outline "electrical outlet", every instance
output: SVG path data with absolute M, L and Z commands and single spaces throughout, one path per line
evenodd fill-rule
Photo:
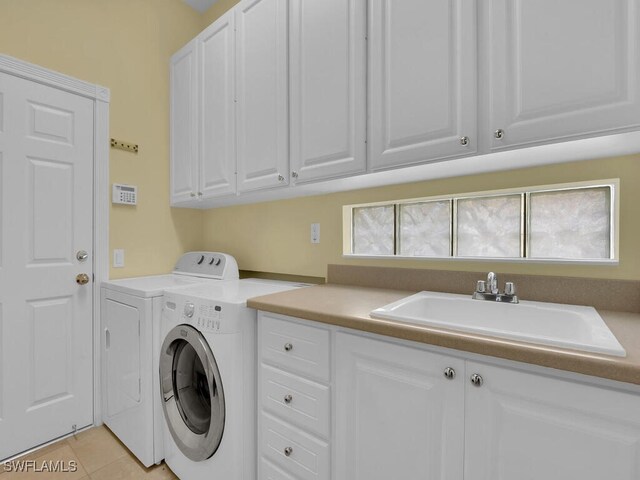
M 320 224 L 318 223 L 312 223 L 311 226 L 310 238 L 312 244 L 319 244 L 320 242 Z
M 114 249 L 113 252 L 113 267 L 116 268 L 120 268 L 124 267 L 125 260 L 124 249 Z

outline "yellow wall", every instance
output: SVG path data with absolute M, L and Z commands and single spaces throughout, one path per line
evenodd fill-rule
M 176 258 L 184 251 L 199 248 L 201 241 L 201 211 L 169 208 L 169 57 L 202 29 L 202 16 L 179 0 L 0 0 L 0 53 L 10 55 L 111 89 L 110 122 L 110 136 L 140 144 L 140 153 L 136 155 L 111 149 L 110 160 L 110 181 L 138 185 L 139 199 L 137 207 L 115 206 L 111 208 L 110 247 L 125 249 L 126 268 L 111 269 L 111 278 L 165 272 L 171 269 Z
M 256 204 L 229 207 L 206 211 L 204 215 L 204 231 L 205 247 L 228 252 L 235 256 L 241 268 L 247 270 L 314 276 L 325 276 L 327 263 L 475 271 L 482 272 L 493 270 L 497 272 L 640 280 L 640 160 L 640 155 L 612 159 L 589 161 L 422 182 Z M 621 178 L 620 237 L 620 264 L 616 266 L 563 265 L 411 260 L 357 260 L 342 258 L 342 205 L 527 186 L 611 178 Z M 310 223 L 321 223 L 321 244 L 310 244 Z
M 238 3 L 239 3 L 239 0 L 217 0 L 215 4 L 202 14 L 202 27 L 203 29 L 208 26 Z

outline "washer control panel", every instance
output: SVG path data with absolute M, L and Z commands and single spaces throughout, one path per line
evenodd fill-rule
M 221 330 L 221 318 L 222 306 L 211 304 L 198 304 L 197 311 L 195 317 L 192 321 L 196 327 L 202 331 L 215 332 L 219 333 Z

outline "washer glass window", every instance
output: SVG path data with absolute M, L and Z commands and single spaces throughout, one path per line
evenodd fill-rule
M 205 338 L 194 328 L 188 325 L 177 325 L 166 337 L 162 347 L 160 362 L 160 378 L 163 397 L 163 408 L 168 427 L 176 444 L 187 457 L 195 461 L 201 461 L 211 457 L 219 447 L 224 429 L 225 417 L 224 393 L 220 375 L 215 358 Z

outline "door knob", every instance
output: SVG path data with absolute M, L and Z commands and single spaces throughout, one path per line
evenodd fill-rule
M 76 256 L 77 260 L 81 262 L 85 261 L 88 257 L 88 253 L 86 251 L 82 250 L 81 250 L 77 252 Z
M 80 285 L 84 285 L 88 283 L 89 281 L 89 276 L 85 273 L 81 273 L 76 276 L 76 282 Z

